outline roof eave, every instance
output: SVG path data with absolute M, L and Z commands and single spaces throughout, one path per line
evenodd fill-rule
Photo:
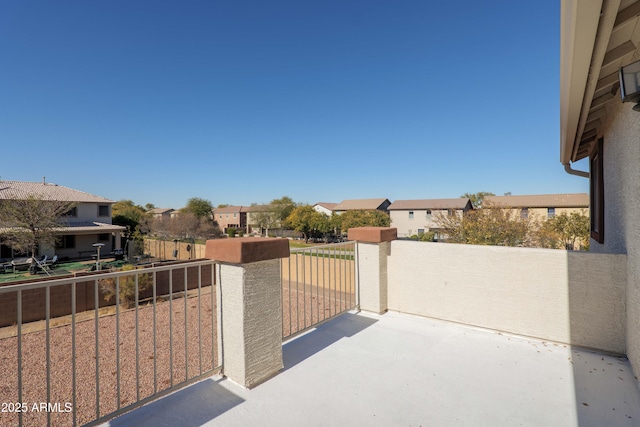
M 561 35 L 560 58 L 560 127 L 561 131 L 560 158 L 561 163 L 566 164 L 576 160 L 576 150 L 580 135 L 579 126 L 587 89 L 587 83 L 590 71 L 599 73 L 599 70 L 591 70 L 592 59 L 602 7 L 603 0 L 563 0 L 561 4 Z

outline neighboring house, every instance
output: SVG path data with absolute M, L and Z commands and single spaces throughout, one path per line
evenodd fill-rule
M 96 252 L 95 243 L 105 243 L 100 252 L 106 254 L 121 247 L 121 233 L 127 229 L 121 226 L 112 225 L 112 211 L 111 207 L 114 201 L 77 190 L 50 183 L 40 182 L 0 181 L 0 200 L 7 201 L 24 199 L 31 196 L 46 199 L 69 202 L 73 202 L 77 205 L 65 218 L 66 225 L 59 232 L 59 238 L 54 248 L 50 247 L 39 247 L 39 254 L 43 255 L 73 258 L 87 257 Z M 14 254 L 11 248 L 2 245 L 0 249 L 0 258 L 12 258 Z
M 564 0 L 561 9 L 560 100 L 560 159 L 568 173 L 589 177 L 590 183 L 591 252 L 626 255 L 626 290 L 620 297 L 624 302 L 626 323 L 620 325 L 626 336 L 626 354 L 634 368 L 636 376 L 640 375 L 640 282 L 640 150 L 640 107 L 621 101 L 619 70 L 640 60 L 640 1 L 612 1 Z M 571 163 L 588 158 L 589 173 L 577 171 L 571 168 Z M 637 85 L 639 68 L 630 76 L 632 81 L 624 81 L 627 96 L 635 91 L 631 84 Z M 601 281 L 608 281 L 611 274 L 603 269 Z
M 155 208 L 149 211 L 151 215 L 155 218 L 169 218 L 173 217 L 173 215 L 174 209 L 170 208 Z
M 384 198 L 377 199 L 359 199 L 345 200 L 333 207 L 333 213 L 340 214 L 349 210 L 379 210 L 388 214 L 387 208 L 391 203 L 388 199 Z
M 319 202 L 315 204 L 314 203 L 313 208 L 314 210 L 320 213 L 322 213 L 328 216 L 331 216 L 335 207 L 337 204 L 335 203 Z
M 398 237 L 409 237 L 422 234 L 426 232 L 432 231 L 437 233 L 440 228 L 437 222 L 437 218 L 441 216 L 458 215 L 460 216 L 473 208 L 469 198 L 451 198 L 448 199 L 396 200 L 388 208 L 391 220 L 391 226 L 397 229 Z
M 261 234 L 263 230 L 258 224 L 258 216 L 265 214 L 275 214 L 274 208 L 270 205 L 253 205 L 246 208 L 246 232 L 250 233 L 255 230 Z M 270 228 L 278 228 L 280 225 L 279 221 L 274 221 Z
M 213 213 L 214 221 L 216 221 L 221 230 L 226 233 L 229 228 L 244 231 L 247 226 L 247 207 L 243 206 L 229 206 L 221 208 L 214 208 Z
M 569 214 L 573 212 L 588 214 L 589 204 L 589 196 L 585 193 L 579 193 L 575 194 L 559 194 L 525 195 L 493 196 L 486 196 L 483 201 L 487 206 L 494 207 L 507 207 L 513 209 L 519 214 L 521 218 L 535 218 L 541 220 L 552 218 L 563 213 Z

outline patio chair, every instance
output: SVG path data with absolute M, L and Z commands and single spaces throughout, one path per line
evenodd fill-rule
M 59 256 L 55 255 L 50 259 L 45 260 L 44 264 L 50 268 L 53 268 L 57 262 L 58 261 L 58 257 Z

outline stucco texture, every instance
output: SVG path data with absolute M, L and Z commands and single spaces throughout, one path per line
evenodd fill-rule
M 463 245 L 406 241 L 393 241 L 388 262 L 388 301 L 389 309 L 544 339 L 618 353 L 625 353 L 625 303 L 626 257 L 619 255 L 594 254 L 556 250 Z

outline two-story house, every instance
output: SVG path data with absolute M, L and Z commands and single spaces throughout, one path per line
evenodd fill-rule
M 60 258 L 76 258 L 89 257 L 96 252 L 95 243 L 104 244 L 100 250 L 104 255 L 121 247 L 121 234 L 126 228 L 112 224 L 112 205 L 114 201 L 77 190 L 47 182 L 0 181 L 0 200 L 9 203 L 13 200 L 21 200 L 30 197 L 57 201 L 72 202 L 74 206 L 63 219 L 63 225 L 55 232 L 58 236 L 55 247 L 39 246 L 39 254 L 51 256 L 56 255 Z M 2 246 L 0 250 L 0 258 L 12 258 L 15 254 L 13 248 Z
M 438 222 L 438 218 L 444 216 L 457 215 L 461 215 L 469 210 L 473 209 L 469 198 L 451 198 L 449 199 L 431 199 L 409 200 L 399 200 L 395 201 L 387 208 L 390 214 L 391 222 L 391 226 L 397 229 L 398 237 L 410 237 L 414 235 L 420 235 L 426 232 L 437 232 L 440 228 Z
M 245 231 L 247 224 L 247 206 L 225 206 L 227 207 L 215 208 L 213 210 L 213 217 L 222 231 L 225 233 L 231 228 L 242 231 Z

